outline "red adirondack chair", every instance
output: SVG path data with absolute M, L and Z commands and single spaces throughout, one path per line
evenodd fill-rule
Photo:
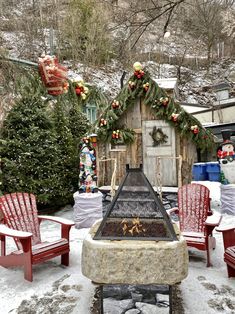
M 215 239 L 212 234 L 213 229 L 220 224 L 221 219 L 221 215 L 217 214 L 213 214 L 210 207 L 210 192 L 208 188 L 203 185 L 199 184 L 192 183 L 183 186 L 178 189 L 178 208 L 173 208 L 167 211 L 170 216 L 174 212 L 178 214 L 179 220 L 179 227 L 189 247 L 193 247 L 207 252 L 207 267 L 211 266 L 210 257 L 210 249 L 215 247 Z
M 24 278 L 29 281 L 33 281 L 32 269 L 32 265 L 37 264 L 61 255 L 61 264 L 68 266 L 69 264 L 69 253 L 70 249 L 69 244 L 69 232 L 74 223 L 66 219 L 50 216 L 38 215 L 35 196 L 33 194 L 23 193 L 12 193 L 0 197 L 0 213 L 2 213 L 2 224 L 0 224 L 0 235 L 1 247 L 0 266 L 6 267 L 19 266 L 24 266 Z M 42 241 L 40 234 L 40 224 L 42 220 L 49 220 L 61 224 L 61 239 L 52 242 Z M 10 253 L 11 254 L 6 254 L 6 237 L 10 237 L 14 238 L 17 248 L 17 250 Z
M 223 236 L 224 248 L 224 260 L 227 265 L 228 278 L 229 277 L 235 277 L 235 227 L 223 227 L 225 228 L 220 227 L 215 229 L 218 230 L 216 231 L 222 232 Z

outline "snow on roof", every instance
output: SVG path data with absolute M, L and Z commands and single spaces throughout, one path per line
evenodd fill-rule
M 191 105 L 191 104 L 186 105 L 188 104 L 181 104 L 181 107 L 183 107 L 185 111 L 191 114 L 202 111 L 203 109 L 207 109 L 206 108 L 202 108 L 204 107 L 198 105 L 198 106 L 195 104 Z
M 153 78 L 154 81 L 158 84 L 160 88 L 166 89 L 170 89 L 175 90 L 173 89 L 177 88 L 177 78 L 163 78 L 159 79 Z
M 210 108 L 210 106 L 202 105 L 197 103 L 189 102 L 190 103 L 185 102 L 181 102 L 181 107 L 183 107 L 186 112 L 193 114 L 193 113 L 203 111 L 204 109 L 206 110 Z

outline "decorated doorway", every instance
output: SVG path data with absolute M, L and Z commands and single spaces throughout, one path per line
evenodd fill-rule
M 162 186 L 177 186 L 177 163 L 175 159 L 172 159 L 172 157 L 176 157 L 176 148 L 175 133 L 175 129 L 166 122 L 162 120 L 150 120 L 148 121 L 143 121 L 142 131 L 143 137 L 143 162 L 144 172 L 148 179 L 152 185 L 157 186 L 159 183 L 157 179 L 159 179 L 158 172 L 160 172 L 160 178 Z M 157 157 L 162 157 L 158 160 Z

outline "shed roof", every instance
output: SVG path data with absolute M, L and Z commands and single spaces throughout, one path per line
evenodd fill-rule
M 221 82 L 212 86 L 213 90 L 216 91 L 229 90 L 230 88 L 230 84 L 226 82 Z

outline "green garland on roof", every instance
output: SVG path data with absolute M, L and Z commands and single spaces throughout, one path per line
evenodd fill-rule
M 211 132 L 205 129 L 197 119 L 188 113 L 161 88 L 158 85 L 154 80 L 152 80 L 148 72 L 144 70 L 139 62 L 137 62 L 133 65 L 134 73 L 130 78 L 127 84 L 122 89 L 115 99 L 106 109 L 103 113 L 98 122 L 98 139 L 102 142 L 110 142 L 114 144 L 121 143 L 126 144 L 133 143 L 135 136 L 135 132 L 124 125 L 120 125 L 120 119 L 123 113 L 130 107 L 134 105 L 136 98 L 142 98 L 145 105 L 151 107 L 152 111 L 156 116 L 159 119 L 165 120 L 175 128 L 181 136 L 193 141 L 197 147 L 203 150 L 212 148 L 214 144 L 214 138 Z
M 108 99 L 101 89 L 96 86 L 87 83 L 82 80 L 74 79 L 69 81 L 68 80 L 69 84 L 68 92 L 60 96 L 61 97 L 65 99 L 66 99 L 72 103 L 77 103 L 80 107 L 81 108 L 85 107 L 88 104 L 94 105 L 96 106 L 98 110 L 104 110 L 104 108 L 107 108 L 108 104 Z

